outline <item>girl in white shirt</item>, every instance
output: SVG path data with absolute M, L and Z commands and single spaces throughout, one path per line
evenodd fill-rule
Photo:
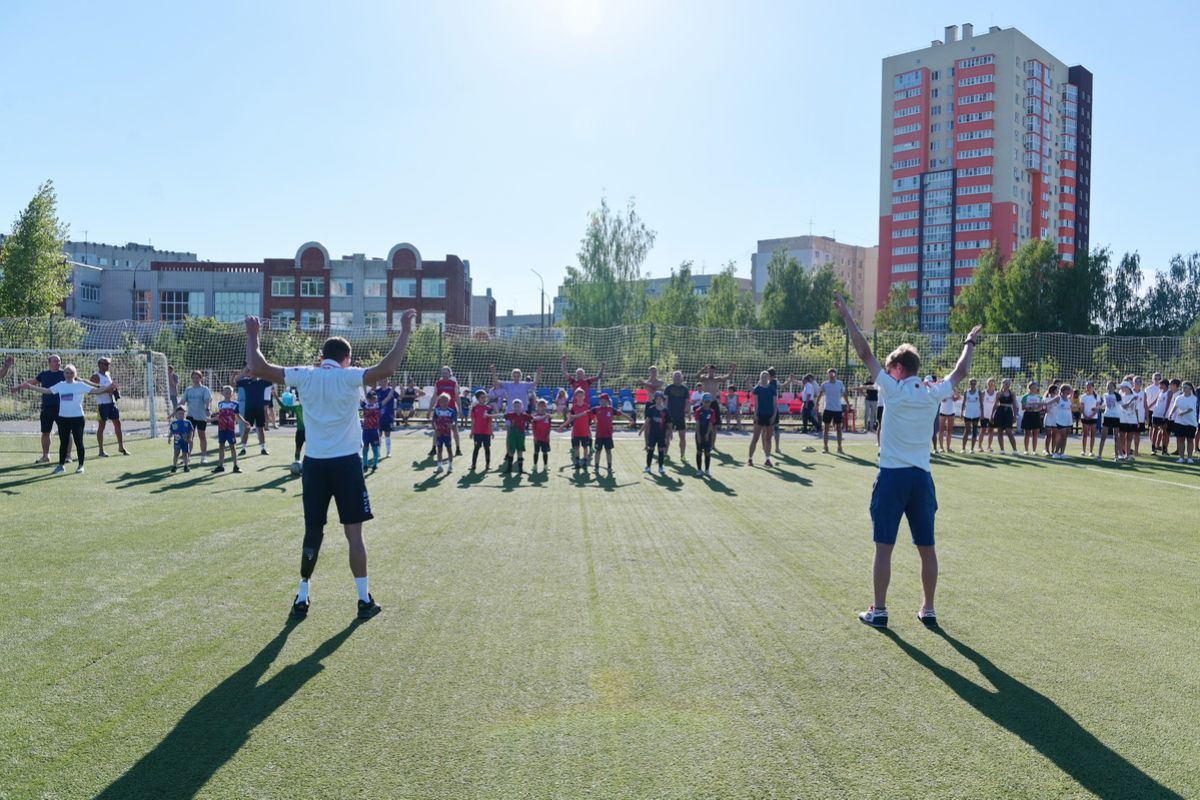
M 988 379 L 986 386 L 986 390 L 982 395 L 982 408 L 983 412 L 981 422 L 980 420 L 981 429 L 986 429 L 988 438 L 987 447 L 987 452 L 993 452 L 992 441 L 993 441 L 994 429 L 991 423 L 997 397 L 996 383 L 995 379 Z
M 1132 438 L 1133 456 L 1140 456 L 1140 441 L 1142 434 L 1147 431 L 1146 399 L 1141 377 L 1135 375 L 1132 381 L 1132 390 L 1135 400 L 1135 411 L 1137 415 L 1137 428 Z
M 939 407 L 938 434 L 935 438 L 934 448 L 935 452 L 951 452 L 955 420 L 959 395 L 955 393 L 941 402 Z
M 1166 417 L 1168 411 L 1175 396 L 1179 391 L 1179 383 L 1172 384 L 1164 378 L 1156 388 L 1157 394 L 1151 401 L 1150 387 L 1147 388 L 1147 398 L 1150 409 L 1152 454 L 1161 450 L 1165 455 L 1168 448 L 1171 432 L 1171 426 Z
M 1094 381 L 1086 381 L 1085 390 L 1080 398 L 1081 422 L 1081 456 L 1094 456 L 1096 429 L 1098 425 L 1098 413 L 1101 406 L 1101 401 L 1096 392 Z
M 1134 461 L 1133 442 L 1138 429 L 1137 414 L 1136 406 L 1140 399 L 1129 382 L 1122 382 L 1119 388 L 1118 412 L 1120 417 L 1119 429 L 1117 439 L 1117 454 L 1114 461 Z
M 1194 385 L 1189 381 L 1182 384 L 1182 394 L 1176 394 L 1167 413 L 1176 437 L 1179 456 L 1177 463 L 1194 464 L 1194 450 L 1197 431 L 1198 407 L 1200 400 L 1195 393 Z
M 1027 384 L 1027 394 L 1021 398 L 1021 404 L 1023 409 L 1021 417 L 1021 428 L 1024 434 L 1023 443 L 1023 455 L 1036 455 L 1040 433 L 1044 423 L 1043 408 L 1043 398 L 1039 392 L 1040 386 L 1035 380 Z M 1029 448 L 1032 440 L 1032 450 Z

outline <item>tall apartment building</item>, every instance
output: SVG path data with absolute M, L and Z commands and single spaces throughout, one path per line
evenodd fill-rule
M 872 330 L 875 311 L 878 306 L 876 295 L 879 248 L 861 246 L 840 242 L 831 237 L 806 235 L 758 241 L 756 252 L 751 255 L 751 279 L 756 299 L 760 299 L 767 283 L 767 266 L 775 252 L 782 249 L 807 269 L 815 269 L 828 264 L 843 282 L 855 308 L 863 310 L 862 323 L 865 329 Z
M 926 48 L 883 59 L 880 210 L 880 251 L 877 304 L 883 306 L 893 285 L 906 284 L 918 312 L 922 331 L 945 332 L 955 295 L 972 282 L 981 252 L 995 245 L 1003 259 L 1032 237 L 1054 242 L 1065 267 L 1088 251 L 1091 157 L 1092 74 L 1081 66 L 1067 66 L 1015 28 L 992 27 L 977 37 L 968 23 L 958 37 L 958 25 L 946 26 L 944 38 Z

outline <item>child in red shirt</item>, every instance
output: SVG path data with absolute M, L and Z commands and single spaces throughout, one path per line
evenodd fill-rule
M 599 398 L 600 405 L 596 408 L 585 411 L 584 416 L 588 424 L 594 419 L 596 424 L 595 431 L 595 470 L 598 476 L 600 469 L 600 456 L 601 450 L 606 450 L 608 475 L 612 477 L 612 460 L 614 417 L 628 418 L 625 414 L 612 408 L 610 394 L 602 393 Z M 587 465 L 585 461 L 584 465 L 585 469 Z
M 586 393 L 582 388 L 576 388 L 569 413 L 563 425 L 572 424 L 572 446 L 573 460 L 575 469 L 587 469 L 592 445 L 590 409 Z
M 536 472 L 539 452 L 544 454 L 543 460 L 545 469 L 548 470 L 548 459 L 550 451 L 550 442 L 553 417 L 549 410 L 545 399 L 539 399 L 536 405 L 535 412 L 532 417 L 532 425 L 534 441 L 533 471 Z
M 518 399 L 513 399 L 510 404 L 512 411 L 504 415 L 508 428 L 506 441 L 505 472 L 511 474 L 514 455 L 516 456 L 517 471 L 519 475 L 523 473 L 523 455 L 525 451 L 526 430 L 534 418 L 524 410 L 524 403 Z
M 469 412 L 472 438 L 474 442 L 474 448 L 470 472 L 476 471 L 478 454 L 482 447 L 485 454 L 485 462 L 484 473 L 490 469 L 490 446 L 493 434 L 492 420 L 500 415 L 494 414 L 487 400 L 487 393 L 479 389 L 475 394 L 475 398 Z

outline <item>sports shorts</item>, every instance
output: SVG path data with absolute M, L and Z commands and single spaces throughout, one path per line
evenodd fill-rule
M 514 427 L 510 427 L 507 432 L 506 441 L 506 449 L 510 452 L 518 452 L 523 453 L 526 449 L 526 436 L 525 432 L 519 430 Z
M 367 445 L 378 444 L 380 440 L 380 433 L 379 429 L 370 429 L 364 428 L 362 431 L 362 444 Z
M 177 452 L 186 454 L 190 452 L 190 444 L 187 439 L 176 439 L 174 443 L 174 450 Z
M 1176 423 L 1174 423 L 1172 428 L 1173 436 L 1180 437 L 1187 439 L 1195 437 L 1197 431 L 1197 427 L 1193 425 L 1187 425 Z
M 451 447 L 453 438 L 450 434 L 445 436 L 435 436 L 435 447 L 440 446 Z
M 874 483 L 870 504 L 870 511 L 873 524 L 873 541 L 883 544 L 894 544 L 897 538 L 901 517 L 907 517 L 913 544 L 920 546 L 933 546 L 935 542 L 934 531 L 935 515 L 938 507 L 934 485 L 931 473 L 916 467 L 900 468 L 881 468 Z
M 550 450 L 550 442 L 547 440 L 534 440 L 534 454 L 541 453 L 549 454 Z
M 595 447 L 597 450 L 602 449 L 611 451 L 613 448 L 613 437 L 596 437 L 595 442 Z
M 571 444 L 572 448 L 579 447 L 590 448 L 592 445 L 592 440 L 590 436 L 573 436 L 571 438 Z
M 40 414 L 40 432 L 44 434 L 50 433 L 56 423 L 58 416 L 58 408 L 48 408 L 42 407 Z
M 232 430 L 222 430 L 218 430 L 218 446 L 228 444 L 236 447 L 237 441 L 236 431 Z
M 686 418 L 682 413 L 678 415 L 671 414 L 669 419 L 672 429 L 676 431 L 686 431 Z
M 773 415 L 765 416 L 755 414 L 755 425 L 763 427 L 770 427 L 772 424 Z
M 481 445 L 490 445 L 492 438 L 492 434 L 473 434 L 472 437 L 474 443 Z
M 188 416 L 187 419 L 193 426 L 196 431 L 206 431 L 207 420 L 195 418 Z
M 1138 423 L 1130 423 L 1120 422 L 1118 427 L 1121 432 L 1128 433 L 1134 433 L 1138 432 Z
M 1043 425 L 1043 419 L 1041 414 L 1037 412 L 1023 412 L 1021 419 L 1021 429 L 1028 431 L 1038 431 L 1042 429 Z
M 826 409 L 823 412 L 822 418 L 823 424 L 834 423 L 838 425 L 841 425 L 843 421 L 843 412 Z
M 657 436 L 651 436 L 646 438 L 646 448 L 649 450 L 665 450 L 667 447 L 667 442 L 665 437 Z
M 393 432 L 394 420 L 393 416 L 382 416 L 381 414 L 379 431 L 389 433 Z
M 963 417 L 963 423 L 968 431 L 976 430 L 980 425 L 981 418 L 973 417 Z
M 265 417 L 265 409 L 261 406 L 251 406 L 247 405 L 242 416 L 250 427 L 256 427 L 260 428 L 265 427 L 266 422 Z
M 361 458 L 357 454 L 347 456 L 320 459 L 307 456 L 303 459 L 302 490 L 306 532 L 321 532 L 327 521 L 328 506 L 331 499 L 336 502 L 341 524 L 353 524 L 363 522 L 373 518 L 363 473 Z
M 114 403 L 97 404 L 97 408 L 100 420 L 120 421 L 120 415 L 118 406 Z
M 1079 421 L 1082 425 L 1087 426 L 1094 426 L 1097 422 L 1097 418 L 1083 418 L 1081 417 Z

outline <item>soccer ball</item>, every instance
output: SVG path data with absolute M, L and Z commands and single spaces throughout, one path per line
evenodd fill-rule
M 280 397 L 280 400 L 283 406 L 288 407 L 292 407 L 295 402 L 295 397 L 293 393 L 289 391 L 285 391 Z
M 302 474 L 302 461 L 293 461 L 290 466 L 290 471 L 292 475 L 297 476 Z

